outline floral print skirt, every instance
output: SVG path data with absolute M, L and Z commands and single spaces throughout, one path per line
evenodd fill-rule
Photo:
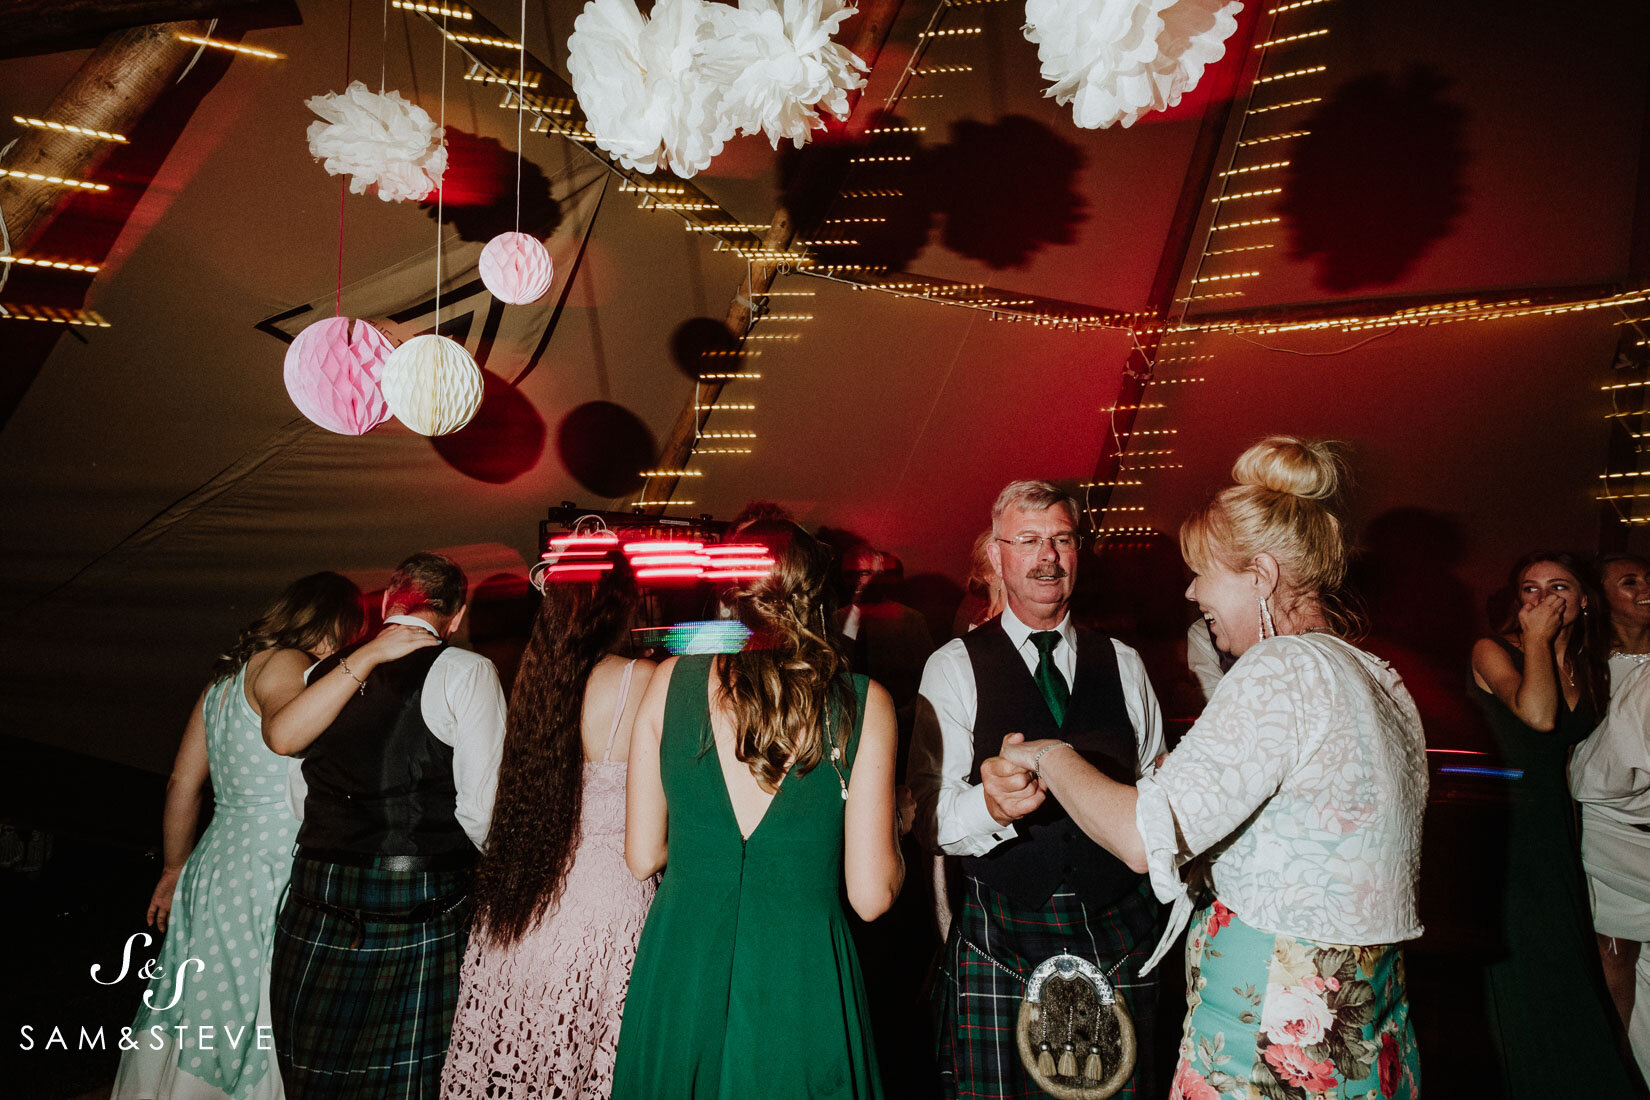
M 1170 1100 L 1303 1100 L 1312 1096 L 1344 1100 L 1419 1100 L 1419 1058 L 1409 1014 L 1402 953 L 1397 947 L 1335 945 L 1252 929 L 1218 900 L 1193 915 L 1187 942 L 1188 1008 Z

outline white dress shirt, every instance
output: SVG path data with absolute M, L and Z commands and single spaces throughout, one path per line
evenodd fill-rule
M 1616 653 L 1610 656 L 1611 696 L 1604 720 L 1572 753 L 1569 770 L 1571 793 L 1583 806 L 1584 813 L 1594 811 L 1599 818 L 1629 827 L 1650 826 L 1650 662 L 1641 656 Z
M 484 847 L 491 818 L 505 730 L 506 702 L 495 666 L 488 659 L 468 650 L 447 646 L 434 661 L 424 684 L 420 700 L 422 719 L 437 739 L 453 748 L 453 775 L 456 792 L 455 817 L 478 850 Z M 302 760 L 294 757 L 289 772 L 289 800 L 297 817 L 302 820 L 307 787 L 302 774 Z M 391 615 L 384 623 L 412 625 L 437 633 L 430 624 L 414 615 Z
M 1013 825 L 999 825 L 987 808 L 983 786 L 969 782 L 975 753 L 973 730 L 977 712 L 977 695 L 971 660 L 961 638 L 952 640 L 929 657 L 921 682 L 907 778 L 918 804 L 916 827 L 923 842 L 951 855 L 983 855 L 1017 834 Z M 1165 750 L 1160 711 L 1141 658 L 1134 649 L 1113 639 L 1127 712 L 1135 733 L 1140 775 L 1149 774 L 1154 760 Z M 1068 614 L 1056 628 L 1062 639 L 1050 655 L 1069 687 L 1075 687 L 1077 634 Z M 1030 671 L 1034 673 L 1040 657 L 1029 628 L 1007 608 L 1001 615 L 1002 628 Z
M 1174 903 L 1167 931 L 1141 973 L 1155 965 L 1187 923 L 1193 906 L 1181 870 L 1194 857 L 1209 850 L 1215 893 L 1242 921 L 1259 930 L 1340 945 L 1390 945 L 1421 935 L 1416 903 L 1422 821 L 1428 784 L 1424 736 L 1417 708 L 1392 667 L 1336 636 L 1310 633 L 1259 640 L 1223 677 L 1203 713 L 1155 774 L 1137 783 L 1136 826 L 1143 839 L 1151 882 L 1160 901 Z

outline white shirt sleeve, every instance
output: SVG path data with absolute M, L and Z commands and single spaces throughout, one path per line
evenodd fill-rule
M 1166 750 L 1160 707 L 1143 662 L 1137 651 L 1123 643 L 1113 639 L 1126 709 L 1135 733 L 1138 756 L 1138 776 L 1152 775 L 1155 759 Z
M 930 847 L 953 855 L 982 855 L 1016 835 L 1013 825 L 1000 825 L 987 810 L 983 786 L 969 782 L 974 753 L 973 726 L 977 710 L 972 668 L 961 640 L 953 640 L 932 655 L 925 667 L 918 695 L 907 778 L 917 802 L 916 828 L 920 839 Z
M 496 669 L 491 662 L 469 651 L 448 649 L 433 664 L 420 709 L 434 736 L 453 747 L 453 773 L 456 792 L 455 817 L 478 849 L 484 848 L 490 824 L 505 729 L 507 706 Z

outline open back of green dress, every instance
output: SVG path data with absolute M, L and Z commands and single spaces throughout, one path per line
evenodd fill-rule
M 668 862 L 638 947 L 619 1040 L 613 1095 L 618 1100 L 877 1097 L 881 1096 L 860 968 L 843 908 L 844 797 L 835 771 L 826 760 L 807 774 L 788 776 L 748 840 L 741 836 L 709 728 L 708 683 L 714 657 L 680 658 L 669 685 L 660 746 L 660 770 L 668 808 Z M 843 748 L 843 775 L 849 774 L 856 753 L 868 680 L 855 675 L 856 720 Z

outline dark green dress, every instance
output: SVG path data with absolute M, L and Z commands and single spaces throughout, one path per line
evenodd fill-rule
M 668 862 L 640 940 L 622 1021 L 612 1095 L 617 1100 L 881 1097 L 860 966 L 842 906 L 844 800 L 837 773 L 826 760 L 808 774 L 786 778 L 749 840 L 742 840 L 709 728 L 707 689 L 713 657 L 680 658 L 669 683 L 660 747 L 660 771 L 668 808 Z M 855 757 L 868 680 L 855 675 L 856 722 L 843 751 L 845 777 Z
M 1473 683 L 1472 693 L 1486 714 L 1504 767 L 1523 771 L 1509 786 L 1501 898 L 1485 900 L 1498 908 L 1505 952 L 1487 967 L 1486 1005 L 1508 1097 L 1547 1100 L 1560 1097 L 1635 1097 L 1638 1090 L 1613 1041 L 1611 1011 L 1602 982 L 1566 770 L 1570 748 L 1590 734 L 1599 720 L 1587 699 L 1572 711 L 1561 697 L 1555 728 L 1548 733 L 1531 729 L 1502 702 Z M 1522 671 L 1523 652 L 1501 639 L 1496 639 Z

